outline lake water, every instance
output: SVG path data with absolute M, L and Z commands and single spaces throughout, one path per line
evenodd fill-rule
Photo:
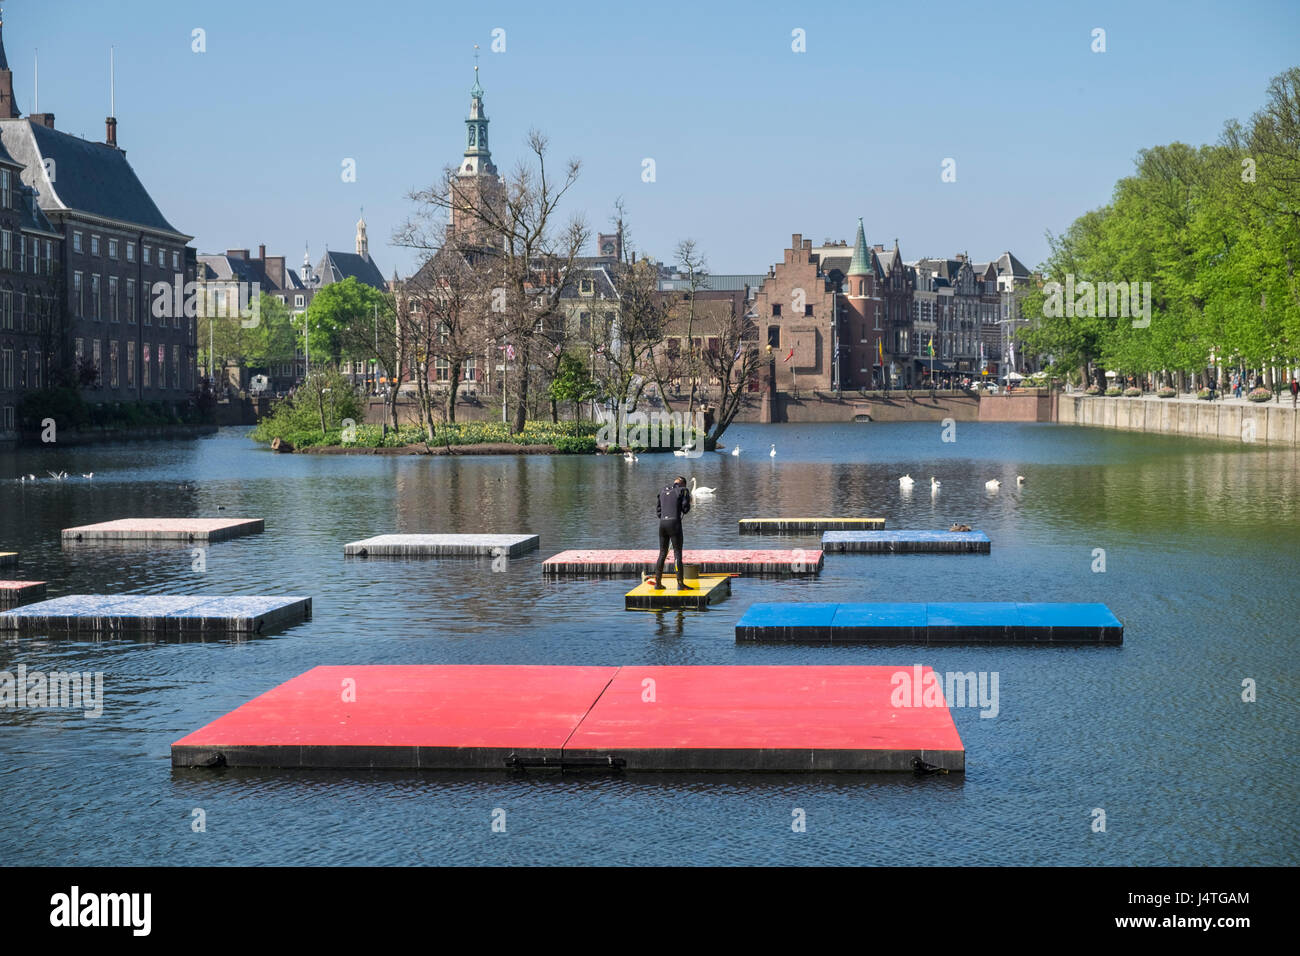
M 0 455 L 0 550 L 20 551 L 21 565 L 0 575 L 49 580 L 51 597 L 66 593 L 304 593 L 314 596 L 314 619 L 270 637 L 193 644 L 27 638 L 0 641 L 0 669 L 104 671 L 105 714 L 0 709 L 0 856 L 6 864 L 447 863 L 508 864 L 1295 864 L 1297 860 L 1297 619 L 1300 615 L 1300 454 L 1293 450 L 1050 425 L 958 423 L 955 442 L 943 443 L 938 423 L 905 424 L 736 426 L 723 439 L 744 451 L 689 460 L 644 454 L 637 464 L 599 457 L 323 457 L 269 454 L 234 428 L 203 440 L 23 451 Z M 590 775 L 172 770 L 171 742 L 314 665 L 357 663 L 702 664 L 883 664 L 999 674 L 998 715 L 953 708 L 968 757 L 965 776 Z M 656 614 L 622 611 L 627 579 L 543 581 L 540 561 L 566 547 L 655 547 L 654 494 L 679 470 L 720 491 L 687 517 L 686 547 L 815 546 L 818 537 L 737 539 L 737 518 L 805 514 L 882 515 L 890 528 L 946 528 L 956 520 L 988 532 L 992 555 L 829 556 L 818 579 L 737 578 L 731 598 L 711 611 Z M 736 646 L 733 624 L 752 601 L 1105 601 L 1127 626 L 1122 648 Z M 62 550 L 60 528 L 126 516 L 212 516 L 265 517 L 266 533 L 209 546 L 201 573 L 186 547 Z M 494 574 L 490 560 L 345 561 L 342 544 L 386 531 L 538 532 L 542 548 Z M 73 472 L 66 482 L 18 483 L 19 473 Z M 491 831 L 495 808 L 506 810 L 507 833 Z M 896 484 L 905 471 L 918 480 L 910 498 Z M 794 808 L 805 811 L 806 833 L 791 830 Z M 194 809 L 205 811 L 206 833 L 191 830 Z M 1105 810 L 1106 832 L 1093 832 L 1094 809 Z M 1257 701 L 1242 702 L 1245 679 L 1255 681 Z

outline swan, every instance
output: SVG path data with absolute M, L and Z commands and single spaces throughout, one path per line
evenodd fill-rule
M 910 474 L 906 474 L 898 479 L 900 488 L 905 488 L 909 489 L 913 486 L 914 482 Z
M 1021 485 L 1025 482 L 1025 478 L 1021 475 L 1016 475 L 1016 481 L 1017 485 Z
M 639 460 L 635 454 L 630 451 L 624 452 L 623 458 L 626 463 L 634 463 Z
M 997 491 L 1000 486 L 1000 481 L 997 479 L 991 479 L 985 483 L 986 489 L 990 491 Z
M 94 472 L 88 473 L 82 473 L 82 478 L 88 480 L 93 479 Z
M 774 458 L 776 457 L 776 452 L 774 444 L 770 445 L 769 457 Z
M 938 492 L 941 485 L 941 482 L 937 480 L 934 476 L 930 476 L 930 483 L 932 492 Z
M 697 481 L 696 477 L 692 476 L 690 484 L 692 497 L 698 497 L 709 498 L 714 496 L 716 488 L 709 487 L 697 486 Z
M 673 456 L 684 457 L 687 455 L 687 451 L 684 449 L 677 449 L 673 450 Z
M 732 449 L 731 454 L 733 456 L 739 456 L 741 452 L 740 446 L 736 446 L 736 447 Z

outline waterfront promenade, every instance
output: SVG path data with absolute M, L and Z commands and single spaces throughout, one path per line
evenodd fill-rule
M 1056 421 L 1063 424 L 1075 424 L 1252 443 L 1295 445 L 1300 435 L 1297 429 L 1297 419 L 1300 414 L 1291 404 L 1291 395 L 1285 394 L 1281 402 L 1254 403 L 1242 397 L 1200 401 L 1193 394 L 1164 399 L 1151 395 L 1129 398 L 1062 393 L 1058 396 Z

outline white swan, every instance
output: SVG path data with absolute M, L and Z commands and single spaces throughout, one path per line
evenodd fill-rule
M 930 481 L 931 488 L 932 494 L 938 493 L 941 485 L 941 482 L 937 480 L 934 476 L 931 476 Z
M 776 457 L 776 452 L 774 444 L 770 445 L 769 457 L 774 458 Z
M 731 454 L 733 456 L 739 456 L 741 452 L 740 446 L 736 446 L 736 447 L 732 449 Z
M 623 456 L 625 463 L 634 463 L 639 460 L 635 454 L 630 451 L 626 451 Z
M 1025 482 L 1025 478 L 1021 475 L 1016 475 L 1016 481 L 1017 485 L 1021 485 Z
M 698 486 L 696 477 L 692 476 L 690 483 L 692 497 L 712 498 L 717 488 Z
M 673 449 L 673 456 L 684 457 L 687 455 L 687 451 L 684 449 Z
M 1000 486 L 1000 481 L 997 479 L 991 479 L 985 483 L 986 490 L 997 491 Z
M 905 488 L 909 489 L 913 487 L 914 481 L 910 475 L 911 474 L 906 474 L 898 479 L 900 488 Z

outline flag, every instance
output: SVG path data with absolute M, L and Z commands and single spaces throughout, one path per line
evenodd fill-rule
M 883 344 L 881 339 L 878 339 L 878 348 L 879 364 L 883 367 Z
M 933 336 L 931 333 L 929 340 L 927 348 L 928 355 L 933 358 L 934 354 L 933 340 Z
M 793 357 L 795 352 L 795 348 L 791 346 L 789 353 L 783 361 L 783 362 L 788 363 Z
M 513 360 L 515 357 L 515 351 L 512 345 L 507 344 L 505 348 L 506 356 L 508 360 Z

